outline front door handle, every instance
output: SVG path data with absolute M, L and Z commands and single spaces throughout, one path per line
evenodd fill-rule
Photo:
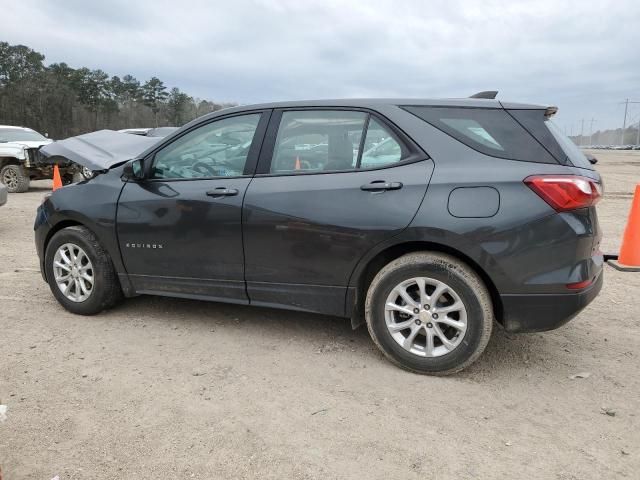
M 240 190 L 236 189 L 223 187 L 218 187 L 218 188 L 206 192 L 206 195 L 211 197 L 234 196 L 238 194 Z
M 397 190 L 402 188 L 403 184 L 400 182 L 389 182 L 382 180 L 378 180 L 376 181 L 372 181 L 371 183 L 363 185 L 360 188 L 361 190 L 366 191 L 378 192 L 390 190 Z

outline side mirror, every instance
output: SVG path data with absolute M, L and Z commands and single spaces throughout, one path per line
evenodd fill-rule
M 143 159 L 135 159 L 125 164 L 123 170 L 122 179 L 125 181 L 140 181 L 144 179 L 144 164 Z
M 589 153 L 586 153 L 585 155 L 589 162 L 593 165 L 597 164 L 598 160 L 596 157 Z

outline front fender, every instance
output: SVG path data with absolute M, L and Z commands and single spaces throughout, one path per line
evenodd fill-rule
M 13 158 L 17 160 L 26 160 L 27 156 L 25 147 L 17 145 L 4 145 L 0 144 L 0 157 L 6 157 Z
M 43 256 L 48 242 L 54 233 L 67 225 L 76 224 L 84 226 L 93 232 L 110 256 L 116 271 L 119 275 L 126 274 L 126 270 L 123 264 L 116 231 L 116 219 L 117 203 L 124 184 L 119 177 L 119 172 L 109 171 L 90 180 L 62 187 L 52 193 L 42 206 L 43 214 L 49 227 L 43 246 Z

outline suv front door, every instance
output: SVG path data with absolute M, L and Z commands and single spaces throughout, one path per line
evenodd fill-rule
M 274 110 L 263 147 L 257 173 L 247 190 L 243 212 L 243 223 L 247 290 L 252 304 L 280 306 L 337 315 L 345 315 L 345 297 L 350 276 L 361 257 L 378 243 L 402 231 L 410 222 L 424 197 L 433 168 L 433 162 L 407 138 L 377 115 L 364 111 L 337 109 Z
M 233 302 L 248 303 L 245 290 L 241 222 L 242 201 L 247 187 L 255 170 L 258 154 L 270 112 L 257 112 L 225 117 L 197 126 L 159 149 L 144 162 L 151 162 L 147 179 L 137 182 L 128 182 L 121 193 L 117 213 L 117 231 L 124 264 L 136 292 L 213 299 L 217 298 Z

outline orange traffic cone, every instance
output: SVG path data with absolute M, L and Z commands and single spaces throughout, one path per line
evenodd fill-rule
M 624 234 L 618 260 L 619 264 L 623 266 L 636 267 L 640 267 L 640 183 L 635 187 L 635 193 Z
M 58 165 L 54 165 L 53 180 L 53 186 L 52 191 L 54 191 L 63 186 L 60 174 Z
M 301 163 L 299 157 L 299 156 L 296 157 L 295 166 L 295 170 L 300 170 L 301 168 Z

